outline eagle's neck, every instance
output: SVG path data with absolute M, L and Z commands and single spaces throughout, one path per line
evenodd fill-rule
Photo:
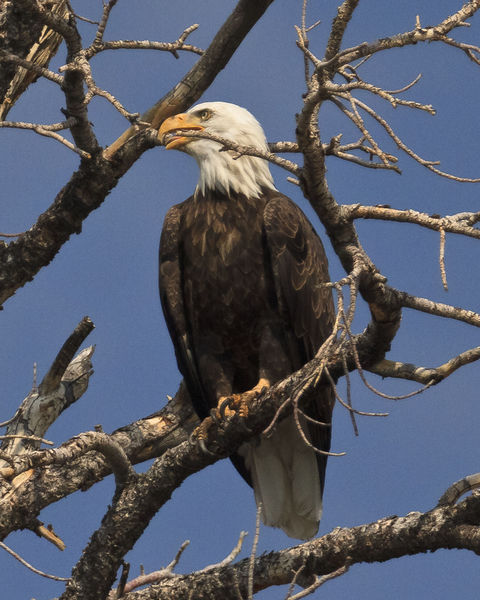
M 196 188 L 195 195 L 205 195 L 210 191 L 217 191 L 227 195 L 239 194 L 252 198 L 260 197 L 262 187 L 275 190 L 273 179 L 270 172 L 267 161 L 256 157 L 242 156 L 235 159 L 236 153 L 231 151 L 220 151 L 216 148 L 204 153 L 198 152 L 196 147 L 195 157 L 200 168 L 200 177 Z

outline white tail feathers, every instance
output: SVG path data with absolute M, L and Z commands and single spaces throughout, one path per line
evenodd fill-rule
M 267 525 L 281 528 L 288 536 L 299 539 L 307 539 L 313 537 L 317 532 L 322 512 L 322 500 L 316 455 L 314 451 L 306 445 L 298 430 L 293 417 L 289 417 L 278 424 L 271 437 L 243 445 L 238 452 L 244 457 L 247 468 L 251 474 L 257 505 L 262 504 L 262 520 Z

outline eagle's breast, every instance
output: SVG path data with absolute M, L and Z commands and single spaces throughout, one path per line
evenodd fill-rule
M 263 211 L 265 202 L 262 198 L 252 199 L 244 196 L 230 197 L 217 193 L 193 198 L 186 203 L 182 221 L 182 253 L 184 280 L 183 284 L 184 296 L 193 335 L 200 344 L 204 343 L 218 354 L 228 352 L 235 363 L 235 357 L 252 355 L 258 347 L 258 338 L 262 320 L 267 319 L 272 310 L 271 304 L 272 296 L 268 288 L 268 259 L 265 255 L 263 233 Z

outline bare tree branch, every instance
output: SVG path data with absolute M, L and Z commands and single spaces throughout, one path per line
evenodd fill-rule
M 218 73 L 223 69 L 243 39 L 274 0 L 240 0 L 231 15 L 217 33 L 214 39 L 201 58 L 179 83 L 150 109 L 141 116 L 141 121 L 150 123 L 153 128 L 158 129 L 163 121 L 168 117 L 185 110 L 198 100 L 215 78 Z M 111 159 L 125 142 L 139 130 L 130 127 L 124 134 L 108 147 L 104 154 L 107 159 Z
M 443 217 L 433 216 L 410 209 L 404 210 L 395 209 L 388 206 L 372 206 L 356 204 L 354 205 L 343 205 L 342 210 L 351 218 L 375 219 L 408 223 L 416 224 L 432 230 L 460 234 L 475 238 L 480 240 L 480 230 L 472 226 L 480 221 L 480 212 L 470 213 L 461 213 Z
M 54 465 L 63 465 L 91 451 L 96 451 L 102 453 L 114 474 L 117 486 L 121 486 L 134 476 L 133 468 L 121 445 L 113 437 L 103 433 L 94 431 L 82 433 L 55 449 L 39 450 L 13 456 L 13 467 L 16 476 L 30 469 Z
M 419 26 L 407 32 L 384 38 L 369 43 L 365 42 L 357 46 L 349 48 L 337 53 L 332 57 L 317 64 L 317 71 L 334 66 L 337 68 L 381 51 L 402 47 L 420 42 L 445 41 L 446 34 L 465 23 L 470 18 L 480 9 L 480 0 L 471 0 L 464 4 L 462 8 L 442 21 L 442 22 L 435 26 L 423 28 Z
M 178 58 L 177 51 L 184 51 L 191 52 L 196 54 L 203 55 L 204 50 L 189 44 L 185 44 L 185 39 L 200 26 L 198 24 L 194 24 L 184 30 L 177 40 L 173 42 L 157 42 L 146 40 L 119 40 L 111 41 L 95 40 L 90 47 L 87 48 L 84 53 L 87 60 L 99 53 L 106 50 L 127 49 L 150 49 L 171 52 L 174 56 Z
M 301 168 L 297 165 L 270 152 L 263 151 L 252 146 L 241 145 L 233 142 L 225 138 L 203 131 L 186 131 L 181 134 L 185 137 L 209 139 L 219 143 L 223 147 L 218 150 L 221 151 L 233 151 L 235 159 L 243 155 L 247 155 L 262 158 L 298 176 L 301 174 Z M 163 140 L 159 140 L 159 144 L 163 144 Z
M 415 381 L 426 385 L 431 384 L 435 384 L 445 379 L 461 367 L 476 361 L 480 359 L 480 346 L 466 351 L 435 368 L 417 366 L 410 363 L 406 363 L 384 359 L 372 366 L 367 370 L 383 377 L 388 377 L 405 379 Z
M 307 0 L 303 0 L 301 26 L 297 28 L 298 44 L 304 56 L 307 90 L 297 123 L 297 142 L 276 142 L 267 153 L 199 133 L 185 134 L 212 139 L 237 158 L 246 154 L 268 160 L 290 171 L 318 214 L 348 276 L 328 285 L 336 291 L 338 311 L 333 332 L 312 361 L 253 400 L 242 429 L 238 417 L 219 423 L 208 420 L 207 454 L 189 434 L 198 422 L 184 386 L 165 409 L 110 434 L 85 432 L 53 450 L 35 450 L 44 439 L 41 429 L 84 392 L 91 372 L 90 349 L 73 358 L 93 324 L 84 320 L 63 347 L 41 384 L 30 393 L 11 422 L 2 444 L 0 474 L 10 479 L 0 479 L 0 537 L 18 528 L 30 528 L 49 540 L 49 531 L 36 519 L 43 508 L 79 489 L 86 489 L 113 471 L 118 485 L 112 503 L 74 570 L 61 599 L 123 597 L 127 600 L 153 598 L 253 598 L 254 592 L 276 584 L 290 584 L 288 599 L 302 598 L 316 591 L 323 583 L 346 572 L 351 564 L 388 560 L 398 556 L 447 548 L 467 548 L 480 555 L 480 499 L 474 496 L 452 507 L 463 492 L 478 488 L 479 476 L 470 476 L 450 487 L 439 502 L 444 505 L 427 513 L 387 518 L 358 528 L 338 529 L 322 538 L 276 553 L 257 557 L 255 543 L 250 559 L 232 565 L 244 537 L 226 559 L 187 576 L 173 573 L 185 544 L 166 568 L 127 582 L 129 568 L 123 560 L 156 512 L 189 475 L 233 453 L 246 439 L 268 434 L 285 414 L 292 413 L 306 444 L 311 445 L 301 428 L 304 395 L 322 385 L 331 385 L 339 402 L 349 411 L 355 429 L 354 415 L 382 415 L 353 409 L 348 373 L 356 369 L 367 387 L 383 397 L 398 398 L 411 396 L 388 396 L 367 382 L 364 371 L 412 380 L 430 387 L 480 357 L 480 347 L 472 348 L 433 369 L 385 359 L 399 327 L 403 307 L 480 326 L 480 314 L 392 289 L 362 247 L 354 225 L 355 219 L 380 219 L 414 224 L 440 232 L 440 270 L 446 287 L 444 252 L 446 232 L 480 238 L 480 211 L 439 217 L 411 210 L 398 210 L 385 206 L 342 205 L 331 195 L 326 176 L 325 157 L 330 155 L 365 167 L 399 171 L 397 157 L 384 151 L 367 127 L 365 114 L 379 124 L 398 147 L 429 170 L 457 181 L 480 181 L 449 175 L 437 169 L 437 162 L 423 159 L 400 139 L 387 121 L 354 93 L 366 92 L 396 105 L 435 114 L 432 105 L 396 97 L 416 84 L 419 77 L 399 90 L 389 91 L 360 79 L 359 64 L 380 51 L 428 41 L 440 41 L 461 50 L 479 65 L 479 47 L 454 41 L 446 35 L 480 9 L 480 0 L 472 0 L 436 26 L 423 28 L 419 20 L 412 31 L 341 50 L 345 33 L 359 0 L 344 0 L 335 16 L 322 60 L 309 49 L 308 32 L 319 23 L 306 27 Z M 84 219 L 103 202 L 104 198 L 142 153 L 158 144 L 157 131 L 164 118 L 183 110 L 199 99 L 273 0 L 241 0 L 205 52 L 184 42 L 196 26 L 188 28 L 172 43 L 124 40 L 104 41 L 104 32 L 116 0 L 106 2 L 92 45 L 83 49 L 74 18 L 63 19 L 49 10 L 49 4 L 32 0 L 18 0 L 18 7 L 67 44 L 68 53 L 63 78 L 23 53 L 0 47 L 0 63 L 52 80 L 63 88 L 67 101 L 66 122 L 50 125 L 2 122 L 0 127 L 23 127 L 66 142 L 57 132 L 70 127 L 76 144 L 67 143 L 82 156 L 81 166 L 32 228 L 10 243 L 0 242 L 0 303 L 5 301 L 49 263 L 71 234 L 80 232 Z M 109 92 L 96 85 L 88 59 L 103 51 L 119 48 L 164 50 L 176 56 L 179 50 L 201 54 L 201 58 L 180 82 L 139 119 L 137 113 L 131 113 Z M 87 115 L 89 101 L 97 94 L 105 98 L 134 125 L 102 154 Z M 320 136 L 318 114 L 324 101 L 332 101 L 362 133 L 359 141 L 341 145 L 341 133 L 324 144 Z M 358 336 L 351 333 L 359 293 L 368 304 L 373 319 Z M 48 400 L 54 401 L 56 409 L 40 427 L 34 412 Z M 302 152 L 304 167 L 277 156 L 272 152 Z M 131 464 L 158 457 L 146 473 L 137 476 Z M 336 386 L 339 377 L 347 378 L 347 400 L 341 399 Z M 119 588 L 111 590 L 118 569 L 124 565 Z M 350 291 L 350 300 L 344 298 L 343 285 Z M 305 589 L 292 595 L 296 583 Z M 133 591 L 142 585 L 151 585 L 147 590 Z M 333 83 L 338 74 L 345 83 Z M 52 532 L 50 541 L 61 545 Z
M 18 457 L 40 446 L 38 439 L 43 438 L 45 433 L 51 425 L 63 411 L 84 394 L 87 389 L 91 372 L 91 357 L 94 351 L 93 347 L 85 349 L 74 358 L 75 353 L 93 328 L 93 322 L 86 316 L 66 341 L 38 389 L 34 386 L 29 394 L 22 403 L 13 418 L 9 420 L 6 435 L 7 443 L 2 443 L 2 452 L 13 457 Z
M 9 111 L 23 92 L 40 76 L 45 77 L 60 84 L 64 79 L 46 68 L 51 59 L 55 55 L 62 40 L 62 35 L 24 10 L 24 7 L 17 7 L 18 3 L 4 3 L 0 10 L 0 19 L 5 26 L 0 44 L 3 48 L 0 52 L 0 62 L 4 62 L 5 68 L 0 71 L 0 121 L 5 119 Z M 70 14 L 70 8 L 67 0 L 57 0 L 49 4 L 51 14 L 65 22 Z
M 300 579 L 304 587 L 313 586 L 312 578 L 325 576 L 325 580 L 340 575 L 352 564 L 382 562 L 406 555 L 413 555 L 443 549 L 462 548 L 471 550 L 476 554 L 480 554 L 480 537 L 478 530 L 480 507 L 480 497 L 470 497 L 459 505 L 438 507 L 426 513 L 412 512 L 403 517 L 388 517 L 372 523 L 350 528 L 337 528 L 322 537 L 288 549 L 266 554 L 256 558 L 254 572 L 254 592 L 275 585 L 289 584 L 293 574 L 301 570 Z M 144 590 L 126 595 L 124 600 L 168 600 L 174 592 L 176 600 L 188 600 L 190 591 L 194 587 L 196 600 L 206 600 L 215 597 L 231 600 L 238 600 L 234 582 L 239 581 L 242 598 L 247 596 L 247 575 L 250 559 L 246 558 L 233 566 L 227 566 L 212 572 L 196 572 L 189 575 L 180 575 Z
M 352 17 L 354 11 L 358 4 L 358 0 L 345 0 L 338 8 L 336 17 L 333 21 L 325 53 L 325 59 L 328 61 L 339 53 L 344 34 L 349 22 Z
M 31 279 L 40 269 L 48 264 L 73 233 L 79 233 L 84 219 L 101 204 L 107 195 L 116 185 L 119 179 L 141 155 L 146 150 L 153 147 L 155 143 L 152 135 L 139 135 L 126 146 L 121 153 L 116 152 L 138 130 L 133 127 L 108 149 L 107 156 L 111 159 L 115 153 L 115 161 L 105 160 L 97 153 L 96 141 L 90 137 L 91 130 L 85 108 L 71 110 L 73 104 L 84 107 L 85 98 L 82 87 L 83 75 L 74 69 L 66 71 L 65 78 L 66 93 L 70 100 L 66 103 L 69 115 L 74 116 L 79 124 L 71 129 L 77 146 L 91 154 L 93 159 L 82 161 L 80 168 L 60 192 L 52 205 L 23 236 L 8 245 L 0 243 L 0 305 Z M 273 0 L 240 0 L 233 12 L 219 31 L 205 53 L 184 78 L 141 118 L 157 129 L 165 118 L 189 106 L 198 99 L 224 67 L 246 35 Z M 32 0 L 19 0 L 24 8 L 32 11 L 51 26 L 58 26 L 73 46 L 69 53 L 68 62 L 82 49 L 77 47 L 77 36 L 70 26 L 65 33 L 55 19 L 51 20 Z M 36 248 L 32 253 L 29 248 Z
M 456 503 L 462 495 L 471 491 L 478 490 L 480 486 L 480 473 L 476 473 L 465 477 L 451 485 L 440 498 L 437 505 L 438 506 L 452 505 Z
M 57 581 L 68 581 L 70 578 L 61 577 L 49 574 L 46 573 L 34 567 L 20 556 L 19 554 L 15 552 L 5 544 L 2 542 L 0 542 L 0 547 L 6 551 L 23 565 L 35 573 L 43 577 Z

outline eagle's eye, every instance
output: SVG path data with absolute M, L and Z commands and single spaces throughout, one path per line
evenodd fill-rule
M 205 109 L 201 111 L 200 110 L 199 117 L 201 121 L 205 121 L 209 119 L 212 115 L 212 111 L 208 109 Z

